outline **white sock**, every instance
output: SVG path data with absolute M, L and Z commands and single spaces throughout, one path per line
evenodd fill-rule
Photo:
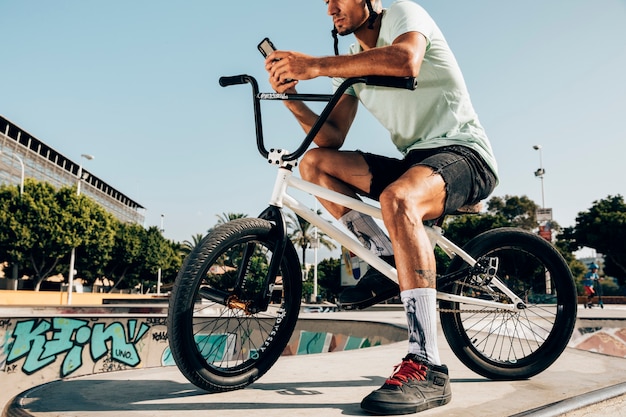
M 378 256 L 386 256 L 393 255 L 393 251 L 390 239 L 388 237 L 378 225 L 371 216 L 359 212 L 352 209 L 338 220 L 354 234 L 363 245 Z
M 402 291 L 400 295 L 407 316 L 409 343 L 409 353 L 417 355 L 419 359 L 435 365 L 441 365 L 438 349 L 437 340 L 436 305 L 436 290 L 431 288 L 419 288 Z

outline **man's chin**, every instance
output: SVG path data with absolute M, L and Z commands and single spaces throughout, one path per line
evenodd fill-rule
M 337 30 L 338 35 L 342 36 L 346 36 L 351 34 L 354 33 L 355 29 L 351 28 L 349 28 L 347 29 Z

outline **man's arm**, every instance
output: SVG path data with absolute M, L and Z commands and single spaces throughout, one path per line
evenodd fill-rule
M 342 146 L 356 114 L 358 107 L 358 100 L 353 96 L 344 93 L 340 99 L 313 141 L 317 146 L 338 149 Z M 308 133 L 318 119 L 319 115 L 312 111 L 304 102 L 286 100 L 284 103 L 288 109 L 292 112 L 303 129 Z M 282 93 L 296 93 L 295 86 L 298 81 L 283 82 L 274 77 L 270 77 L 270 82 L 275 91 Z M 270 71 L 272 61 L 268 58 L 266 62 L 266 68 Z
M 321 129 L 315 137 L 314 142 L 317 146 L 322 147 L 338 149 L 342 146 L 356 114 L 358 106 L 358 100 L 353 96 L 344 93 Z M 285 101 L 286 106 L 290 109 L 303 129 L 308 133 L 313 126 L 319 116 L 302 102 L 296 101 Z
M 427 39 L 420 32 L 408 32 L 395 39 L 392 45 L 384 47 L 368 49 L 358 54 L 323 57 L 314 57 L 297 52 L 275 51 L 266 58 L 266 69 L 270 75 L 270 82 L 276 91 L 282 93 L 294 93 L 297 80 L 305 80 L 322 76 L 347 78 L 368 75 L 395 76 L 400 77 L 412 76 L 417 77 L 427 46 Z M 338 148 L 342 146 L 357 111 L 358 101 L 355 97 L 344 94 L 316 137 L 315 142 L 320 147 Z M 302 102 L 286 101 L 286 105 L 292 112 L 305 131 L 309 131 L 319 116 Z
M 283 51 L 277 51 L 271 54 L 266 62 L 266 67 L 271 77 L 279 83 L 283 80 L 291 79 L 298 80 L 305 80 L 322 76 L 347 78 L 368 75 L 407 77 L 417 77 L 420 69 L 427 46 L 427 39 L 420 32 L 408 32 L 395 39 L 392 45 L 368 49 L 358 54 L 321 57 L 314 57 L 295 52 Z

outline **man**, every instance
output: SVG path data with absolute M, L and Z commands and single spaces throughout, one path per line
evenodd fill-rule
M 598 265 L 594 262 L 588 265 L 589 271 L 585 275 L 583 281 L 582 280 L 584 290 L 587 297 L 587 301 L 584 308 L 593 308 L 593 299 L 596 294 L 594 287 L 594 283 L 596 283 L 600 280 L 598 273 Z
M 345 290 L 340 296 L 341 305 L 363 308 L 400 292 L 407 316 L 409 331 L 409 353 L 383 386 L 363 399 L 360 407 L 374 414 L 400 414 L 416 412 L 448 403 L 451 397 L 447 368 L 440 361 L 437 345 L 436 302 L 436 268 L 434 254 L 423 225 L 424 220 L 434 219 L 485 198 L 491 193 L 497 182 L 497 168 L 489 142 L 475 114 L 462 76 L 455 59 L 438 27 L 426 12 L 412 0 L 399 0 L 383 11 L 381 0 L 330 0 L 325 2 L 334 24 L 334 35 L 354 34 L 356 41 L 347 55 L 323 57 L 313 57 L 298 52 L 276 51 L 267 57 L 266 66 L 272 86 L 277 92 L 294 93 L 298 81 L 324 76 L 332 77 L 335 88 L 346 77 L 369 75 L 417 77 L 418 87 L 415 91 L 354 85 L 342 97 L 314 141 L 318 147 L 307 151 L 300 164 L 300 173 L 304 179 L 350 196 L 365 195 L 380 201 L 384 224 L 389 234 L 389 239 L 371 218 L 330 202 L 321 201 L 325 208 L 345 225 L 370 249 L 397 268 L 399 285 L 371 268 L 357 286 Z M 404 156 L 402 160 L 355 151 L 340 151 L 356 114 L 359 101 L 390 131 L 392 141 Z M 318 116 L 302 102 L 286 101 L 286 105 L 306 132 L 312 127 Z

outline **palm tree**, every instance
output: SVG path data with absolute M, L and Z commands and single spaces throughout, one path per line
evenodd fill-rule
M 336 245 L 330 240 L 326 234 L 318 230 L 307 221 L 299 216 L 288 213 L 287 228 L 292 230 L 288 232 L 288 236 L 294 244 L 302 250 L 302 267 L 304 271 L 306 267 L 306 250 L 310 247 L 317 237 L 319 243 L 330 250 L 336 249 Z M 317 210 L 317 214 L 321 214 L 321 210 Z
M 207 230 L 207 233 L 211 233 L 212 230 L 217 226 L 228 223 L 233 220 L 243 218 L 247 218 L 248 216 L 247 214 L 241 213 L 222 213 L 221 215 L 217 215 L 215 216 L 219 219 L 218 220 L 215 226 Z
M 180 251 L 184 257 L 191 253 L 195 248 L 199 246 L 200 243 L 204 237 L 201 233 L 192 236 L 192 241 L 187 240 L 183 241 L 181 245 L 180 246 Z
M 224 224 L 236 219 L 245 218 L 249 217 L 248 216 L 247 214 L 239 213 L 223 213 L 220 215 L 215 215 L 219 218 L 218 219 L 217 225 Z

